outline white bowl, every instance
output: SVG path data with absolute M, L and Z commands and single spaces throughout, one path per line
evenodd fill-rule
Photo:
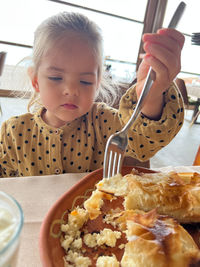
M 16 266 L 16 260 L 17 252 L 19 244 L 21 231 L 23 226 L 24 218 L 23 211 L 19 203 L 11 196 L 1 191 L 0 192 L 0 267 L 12 267 Z

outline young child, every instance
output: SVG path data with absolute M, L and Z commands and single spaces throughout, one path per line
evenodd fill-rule
M 116 93 L 112 87 L 106 87 L 103 77 L 103 54 L 101 33 L 97 25 L 81 14 L 62 12 L 44 21 L 38 28 L 35 33 L 33 52 L 33 64 L 28 70 L 35 93 L 30 103 L 31 107 L 40 100 L 41 106 L 36 112 L 14 117 L 3 123 L 1 130 L 0 143 L 1 177 L 60 174 L 65 173 L 89 172 L 102 167 L 105 147 L 108 137 L 122 128 L 129 119 L 136 105 L 137 100 L 143 87 L 148 70 L 150 65 L 155 70 L 156 77 L 150 93 L 141 114 L 128 133 L 129 143 L 126 155 L 143 161 L 147 160 L 163 147 L 167 145 L 178 132 L 182 125 L 184 116 L 182 99 L 173 81 L 180 70 L 180 56 L 184 41 L 183 35 L 174 29 L 161 29 L 155 34 L 147 34 L 143 36 L 145 55 L 137 73 L 137 84 L 129 89 L 121 99 L 119 110 L 114 109 L 103 103 L 95 103 L 96 98 L 102 96 L 107 99 Z

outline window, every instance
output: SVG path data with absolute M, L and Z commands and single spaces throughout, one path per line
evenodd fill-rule
M 180 32 L 184 33 L 185 37 L 185 42 L 184 47 L 182 53 L 182 66 L 181 73 L 178 75 L 183 78 L 193 76 L 191 77 L 195 77 L 200 76 L 200 47 L 191 44 L 191 39 L 192 33 L 199 32 L 200 32 L 200 27 L 198 23 L 199 19 L 200 2 L 197 0 L 184 0 L 185 4 L 186 2 L 186 7 L 183 15 L 179 24 L 177 28 Z M 168 0 L 167 8 L 166 9 L 166 13 L 163 25 L 164 26 L 166 27 L 169 22 L 171 16 L 178 5 L 181 1 L 177 0 Z
M 0 50 L 8 52 L 6 59 L 6 64 L 3 77 L 1 78 L 0 89 L 6 89 L 23 90 L 17 82 L 10 83 L 13 78 L 13 72 L 11 76 L 11 69 L 16 69 L 15 67 L 23 58 L 31 55 L 32 49 L 34 31 L 39 24 L 46 18 L 61 11 L 65 11 L 79 12 L 84 14 L 97 23 L 101 27 L 104 40 L 105 64 L 111 65 L 111 69 L 112 75 L 123 81 L 128 82 L 134 77 L 135 69 L 140 42 L 143 29 L 143 23 L 147 0 L 140 0 L 140 5 L 137 1 L 127 0 L 123 1 L 107 0 L 98 1 L 86 0 L 84 2 L 80 0 L 68 1 L 62 1 L 62 4 L 58 1 L 33 0 L 29 1 L 25 0 L 6 0 L 2 6 L 3 11 L 0 20 L 1 25 L 6 25 L 1 29 Z

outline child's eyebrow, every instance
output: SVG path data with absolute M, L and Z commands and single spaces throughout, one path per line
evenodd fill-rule
M 52 71 L 65 72 L 65 70 L 61 68 L 59 68 L 55 66 L 51 66 L 47 68 L 48 71 Z M 81 72 L 80 75 L 87 75 L 96 76 L 95 72 Z
M 91 75 L 93 76 L 97 75 L 93 72 L 82 72 L 84 73 L 80 73 L 80 75 Z
M 64 72 L 64 69 L 53 66 L 51 66 L 46 69 L 49 70 L 51 71 L 51 70 L 55 71 Z

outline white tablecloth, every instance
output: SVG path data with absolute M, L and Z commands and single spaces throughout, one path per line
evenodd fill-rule
M 22 231 L 20 246 L 18 254 L 17 265 L 14 267 L 40 267 L 42 266 L 40 261 L 38 244 L 40 227 L 44 217 L 50 208 L 58 198 L 77 182 L 86 174 L 67 174 L 47 176 L 41 176 L 17 178 L 5 178 L 0 179 L 0 191 L 3 191 L 11 195 L 19 202 L 22 207 L 24 214 L 24 225 Z
M 87 174 L 83 173 L 81 174 L 67 174 L 47 176 L 35 177 L 11 178 L 0 179 L 0 190 L 5 192 L 13 196 L 21 205 L 24 212 L 25 221 L 24 222 L 24 226 L 22 231 L 21 240 L 18 258 L 16 267 L 40 267 L 42 266 L 40 261 L 38 245 L 38 240 L 41 223 L 43 221 L 44 217 L 54 202 L 64 193 L 84 176 Z M 200 172 L 200 166 L 194 167 L 169 167 L 154 169 L 155 170 L 165 171 L 167 172 L 172 170 L 186 172 L 195 171 Z

